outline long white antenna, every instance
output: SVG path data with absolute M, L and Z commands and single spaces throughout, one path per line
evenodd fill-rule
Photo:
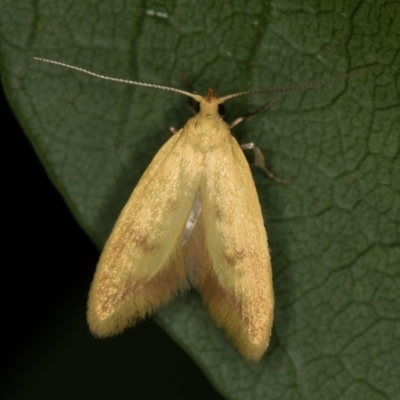
M 33 58 L 36 60 L 57 65 L 71 69 L 99 78 L 111 81 L 139 86 L 147 87 L 174 92 L 190 97 L 199 102 L 203 97 L 189 92 L 174 88 L 165 86 L 152 84 L 148 83 L 134 81 L 123 79 L 106 76 L 92 72 L 88 70 L 68 64 L 52 60 L 36 57 Z

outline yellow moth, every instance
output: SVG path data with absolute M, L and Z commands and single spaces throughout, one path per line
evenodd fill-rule
M 158 152 L 143 175 L 122 211 L 102 252 L 89 294 L 88 311 L 88 323 L 94 335 L 104 337 L 117 334 L 167 303 L 180 291 L 193 287 L 199 291 L 210 314 L 218 326 L 223 328 L 244 357 L 258 361 L 266 350 L 270 340 L 274 305 L 271 263 L 266 232 L 255 186 L 249 166 L 241 148 L 229 129 L 241 119 L 229 125 L 223 119 L 219 111 L 226 100 L 249 94 L 304 89 L 323 85 L 339 78 L 304 86 L 243 92 L 219 98 L 212 88 L 203 96 L 172 88 L 102 76 L 80 68 L 50 60 L 38 59 L 110 80 L 172 91 L 188 96 L 199 103 L 199 112 L 170 138 Z

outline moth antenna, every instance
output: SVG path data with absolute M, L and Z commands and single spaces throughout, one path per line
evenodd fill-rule
M 288 92 L 293 91 L 306 90 L 324 86 L 332 83 L 337 81 L 344 80 L 352 76 L 364 74 L 371 72 L 374 69 L 371 68 L 353 72 L 343 75 L 336 77 L 330 78 L 322 81 L 304 85 L 293 86 L 277 88 L 271 88 L 259 89 L 247 91 L 236 93 L 222 97 L 218 99 L 218 105 L 228 100 L 239 97 L 250 95 L 266 93 Z
M 99 74 L 93 72 L 85 69 L 68 64 L 52 60 L 36 57 L 33 58 L 39 61 L 61 66 L 81 72 L 92 76 L 106 80 L 127 84 L 158 89 L 178 93 L 190 97 L 199 102 L 200 102 L 203 96 L 198 95 L 185 91 L 175 88 L 159 85 L 141 82 L 123 79 L 106 76 Z

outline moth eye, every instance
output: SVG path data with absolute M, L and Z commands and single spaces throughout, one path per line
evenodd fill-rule
M 219 115 L 224 116 L 226 112 L 225 107 L 223 104 L 219 104 L 218 107 L 218 111 Z
M 200 103 L 197 103 L 197 101 L 194 107 L 194 109 L 196 112 L 197 114 L 200 110 Z

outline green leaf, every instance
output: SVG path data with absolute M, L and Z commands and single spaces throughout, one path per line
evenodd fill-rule
M 262 207 L 272 255 L 276 308 L 271 346 L 258 365 L 244 360 L 207 315 L 197 294 L 183 295 L 157 314 L 157 320 L 191 356 L 223 395 L 232 399 L 394 399 L 400 392 L 400 143 L 399 89 L 400 83 L 400 4 L 392 1 L 299 1 L 262 2 L 228 1 L 175 2 L 104 0 L 100 2 L 52 0 L 33 2 L 19 0 L 0 4 L 2 81 L 11 105 L 47 171 L 82 227 L 101 249 L 130 192 L 161 145 L 166 141 L 168 126 L 181 127 L 190 115 L 185 98 L 171 93 L 108 82 L 56 66 L 33 61 L 34 56 L 61 61 L 110 76 L 182 88 L 185 80 L 199 94 L 214 86 L 220 96 L 247 89 L 305 84 L 374 66 L 373 72 L 337 82 L 322 89 L 273 96 L 277 100 L 270 110 L 238 126 L 234 132 L 241 143 L 254 142 L 263 150 L 269 168 L 278 175 L 292 180 L 288 186 L 268 180 L 258 169 L 253 172 Z M 229 121 L 266 103 L 272 96 L 255 96 L 227 103 Z

